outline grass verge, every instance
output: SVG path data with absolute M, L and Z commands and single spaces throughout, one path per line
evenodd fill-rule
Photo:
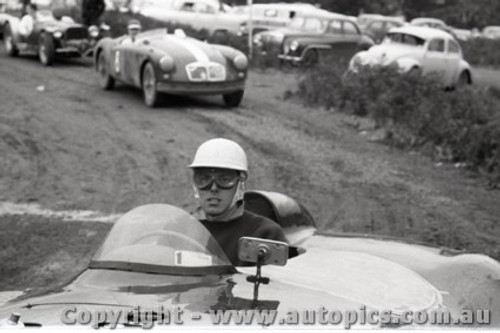
M 460 87 L 452 91 L 444 91 L 435 76 L 422 76 L 417 73 L 399 74 L 395 67 L 363 68 L 355 75 L 345 75 L 346 64 L 340 64 L 324 59 L 316 68 L 305 72 L 300 79 L 296 95 L 307 104 L 320 106 L 359 116 L 374 118 L 377 128 L 386 129 L 385 141 L 401 148 L 433 148 L 423 150 L 432 153 L 433 157 L 442 162 L 459 163 L 486 176 L 488 180 L 488 186 L 500 187 L 500 116 L 498 92 L 488 88 L 472 86 Z
M 0 260 L 2 264 L 0 268 L 0 291 L 43 287 L 59 283 L 77 274 L 86 267 L 91 257 L 103 241 L 112 224 L 95 222 L 69 222 L 30 215 L 6 215 L 0 217 Z

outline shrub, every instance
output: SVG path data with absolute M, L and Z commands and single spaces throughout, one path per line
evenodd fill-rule
M 422 76 L 418 73 L 399 74 L 395 67 L 363 68 L 356 74 L 344 74 L 345 64 L 334 63 L 330 61 L 323 61 L 318 67 L 304 74 L 299 82 L 297 94 L 305 103 L 330 108 L 360 116 L 368 116 L 374 119 L 377 126 L 387 128 L 391 134 L 390 142 L 399 146 L 416 146 L 428 143 L 448 152 L 445 159 L 451 162 L 463 162 L 470 167 L 488 175 L 494 184 L 500 184 L 500 113 L 497 106 L 499 101 L 492 91 L 477 87 L 464 87 L 451 92 L 443 90 L 435 76 Z
M 500 67 L 500 40 L 496 40 L 481 38 L 474 38 L 464 42 L 460 43 L 463 51 L 464 59 L 468 61 L 471 65 L 480 66 L 496 67 Z

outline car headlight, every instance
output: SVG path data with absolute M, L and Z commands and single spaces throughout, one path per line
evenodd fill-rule
M 99 33 L 99 28 L 97 26 L 93 25 L 88 28 L 88 32 L 91 37 L 94 38 L 98 37 Z
M 298 41 L 294 40 L 290 43 L 290 51 L 294 52 L 298 49 L 300 44 L 299 43 Z
M 175 66 L 175 64 L 173 58 L 167 55 L 161 58 L 159 62 L 160 69 L 165 72 L 171 72 L 174 70 Z
M 236 69 L 242 71 L 242 70 L 246 70 L 248 67 L 248 60 L 246 56 L 241 54 L 239 55 L 238 55 L 233 59 L 233 63 Z
M 64 34 L 60 31 L 57 31 L 53 32 L 53 34 L 54 38 L 58 39 L 62 37 L 63 35 Z

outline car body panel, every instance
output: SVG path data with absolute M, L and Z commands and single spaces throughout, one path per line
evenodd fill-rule
M 437 74 L 444 86 L 451 87 L 457 85 L 462 73 L 467 73 L 472 80 L 471 67 L 463 58 L 460 46 L 450 34 L 438 29 L 423 27 L 415 27 L 407 26 L 398 28 L 391 29 L 389 33 L 392 36 L 401 36 L 401 38 L 412 38 L 419 43 L 414 45 L 401 42 L 390 41 L 390 35 L 387 41 L 379 45 L 372 47 L 369 51 L 357 53 L 351 60 L 350 69 L 354 70 L 355 60 L 363 64 L 373 66 L 379 65 L 386 66 L 395 64 L 404 72 L 417 68 L 421 69 L 423 74 L 428 74 L 432 73 Z
M 258 303 L 253 300 L 254 284 L 247 281 L 247 277 L 255 273 L 255 267 L 234 267 L 224 266 L 229 262 L 204 227 L 186 212 L 176 207 L 164 204 L 139 206 L 126 214 L 116 222 L 105 241 L 94 257 L 89 267 L 72 280 L 55 287 L 28 291 L 22 294 L 10 292 L 0 293 L 0 299 L 12 298 L 0 307 L 0 326 L 15 312 L 20 313 L 20 323 L 45 326 L 62 325 L 61 316 L 64 310 L 72 306 L 80 310 L 98 311 L 123 309 L 129 311 L 137 307 L 153 311 L 160 306 L 169 309 L 178 306 L 185 312 L 185 325 L 210 325 L 207 314 L 212 310 L 234 310 L 257 309 L 278 310 L 279 316 L 284 316 L 289 310 L 304 311 L 317 310 L 320 306 L 336 311 L 364 309 L 391 311 L 395 316 L 407 311 L 431 311 L 446 308 L 455 318 L 464 310 L 487 309 L 491 311 L 492 327 L 500 327 L 500 263 L 484 255 L 463 253 L 381 236 L 324 233 L 315 235 L 301 242 L 306 252 L 292 259 L 284 266 L 263 266 L 262 275 L 270 279 L 270 283 L 260 286 Z M 311 226 L 310 213 L 295 219 L 305 210 L 290 198 L 278 193 L 255 191 L 254 195 L 269 202 L 271 209 L 262 209 L 287 229 L 299 220 L 306 226 Z M 177 253 L 203 245 L 199 250 L 217 259 L 201 266 L 172 263 Z M 134 251 L 136 244 L 160 246 L 159 259 L 170 272 L 150 273 L 156 262 L 154 251 Z M 111 256 L 118 256 L 129 268 L 117 269 L 96 268 L 95 264 Z M 202 319 L 190 320 L 189 313 L 199 313 Z M 222 270 L 217 273 L 210 273 L 209 267 Z M 136 264 L 139 260 L 145 264 L 138 270 Z
M 168 34 L 164 28 L 141 33 L 134 43 L 124 44 L 125 36 L 113 39 L 105 38 L 96 45 L 95 59 L 96 63 L 100 54 L 104 54 L 108 71 L 114 78 L 139 88 L 141 87 L 141 80 L 142 70 L 147 62 L 152 62 L 158 82 L 158 90 L 169 93 L 180 94 L 220 94 L 244 89 L 246 77 L 246 69 L 238 71 L 233 64 L 233 59 L 238 56 L 244 57 L 243 53 L 235 49 L 225 46 L 205 43 L 182 35 Z M 224 70 L 224 78 L 211 81 L 194 82 L 188 77 L 187 66 L 192 64 L 218 66 Z M 174 62 L 174 70 L 166 72 L 161 69 L 159 63 L 163 57 L 170 57 Z

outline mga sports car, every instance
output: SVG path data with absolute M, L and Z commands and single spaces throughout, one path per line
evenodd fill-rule
M 398 327 L 408 324 L 405 313 L 418 313 L 422 316 L 438 311 L 449 313 L 448 321 L 437 322 L 452 328 L 465 327 L 455 325 L 464 312 L 490 311 L 487 315 L 463 322 L 467 327 L 500 328 L 500 263 L 484 255 L 466 253 L 412 243 L 399 239 L 387 239 L 366 235 L 338 234 L 315 234 L 315 222 L 304 207 L 288 196 L 276 192 L 250 191 L 245 194 L 246 209 L 273 219 L 283 227 L 289 244 L 245 237 L 240 239 L 239 258 L 257 266 L 234 267 L 206 229 L 188 213 L 181 209 L 167 204 L 156 204 L 137 207 L 124 215 L 117 221 L 86 269 L 68 283 L 56 287 L 22 292 L 0 292 L 0 327 L 50 327 L 76 323 L 90 325 L 90 320 L 84 321 L 80 315 L 120 311 L 119 323 L 104 315 L 92 323 L 93 327 L 113 328 L 117 325 L 150 328 L 163 322 L 164 310 L 176 308 L 182 310 L 184 325 L 213 325 L 211 314 L 215 311 L 272 310 L 276 315 L 276 320 L 265 325 L 289 323 L 286 318 L 293 311 L 316 311 L 322 308 L 335 311 L 365 310 L 389 313 L 384 321 L 370 322 L 371 327 Z M 343 325 L 336 317 L 325 323 Z M 481 326 L 485 318 L 490 324 Z
M 19 33 L 20 18 L 10 15 L 8 15 L 3 27 L 4 43 L 7 54 L 12 57 L 24 52 L 38 54 L 40 62 L 46 66 L 52 65 L 58 55 L 73 56 L 82 56 L 87 54 L 92 51 L 92 47 L 99 33 L 98 29 L 94 27 L 88 28 L 81 24 L 75 23 L 70 17 L 64 17 L 57 19 L 53 16 L 52 12 L 48 10 L 38 10 L 33 31 L 30 35 L 24 36 Z
M 126 36 L 113 39 L 105 38 L 98 43 L 95 50 L 95 61 L 101 87 L 106 90 L 113 89 L 116 80 L 142 89 L 145 105 L 152 107 L 158 106 L 160 99 L 160 93 L 179 95 L 222 94 L 225 105 L 229 107 L 235 107 L 239 105 L 243 97 L 248 65 L 247 57 L 241 52 L 231 47 L 205 43 L 195 39 L 187 37 L 182 30 L 177 30 L 172 34 L 167 33 L 166 29 L 158 29 L 140 33 L 133 42 Z

